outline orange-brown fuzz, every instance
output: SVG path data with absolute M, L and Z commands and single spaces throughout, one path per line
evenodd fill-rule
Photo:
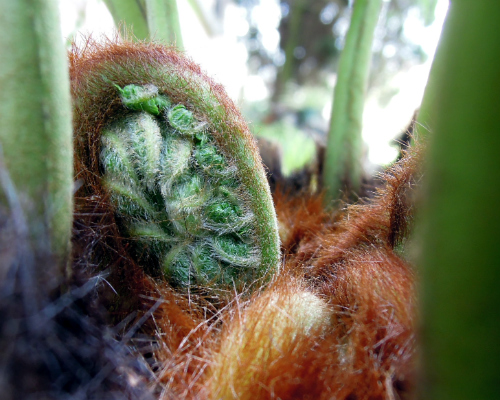
M 279 275 L 266 287 L 258 291 L 250 298 L 236 294 L 226 302 L 215 320 L 206 321 L 188 314 L 196 328 L 190 332 L 186 324 L 176 322 L 173 309 L 166 307 L 155 313 L 157 328 L 163 332 L 157 357 L 162 365 L 159 377 L 166 386 L 164 397 L 260 399 L 344 399 L 354 400 L 411 398 L 414 381 L 415 343 L 415 277 L 411 266 L 394 252 L 394 246 L 403 239 L 411 211 L 411 189 L 414 183 L 418 157 L 415 152 L 408 155 L 383 176 L 387 183 L 370 203 L 348 207 L 333 219 L 320 205 L 318 198 L 292 198 L 277 195 L 276 204 L 282 229 L 286 231 L 284 265 Z M 330 316 L 308 330 L 303 330 L 288 306 L 295 296 L 308 302 L 302 293 L 310 293 L 323 302 Z M 281 324 L 284 315 L 290 317 L 288 323 Z
M 284 238 L 285 265 L 276 280 L 247 307 L 233 312 L 235 316 L 224 329 L 220 345 L 225 357 L 215 358 L 216 362 L 212 365 L 205 390 L 218 388 L 215 398 L 259 399 L 263 398 L 300 399 L 394 399 L 411 397 L 414 380 L 415 334 L 415 277 L 411 266 L 393 250 L 405 238 L 412 211 L 412 188 L 417 176 L 418 151 L 415 150 L 384 174 L 385 185 L 367 204 L 350 206 L 333 218 L 321 206 L 321 199 L 315 196 L 290 198 L 282 195 L 275 196 L 277 212 Z M 268 293 L 280 293 L 283 299 L 305 290 L 312 292 L 327 304 L 332 316 L 324 326 L 301 335 L 291 327 L 281 333 L 279 351 L 269 351 L 275 344 L 269 337 L 280 310 L 274 304 L 269 306 Z M 236 349 L 226 350 L 234 341 L 234 336 L 226 333 L 237 330 L 252 332 Z M 270 355 L 257 371 L 252 363 L 259 349 Z M 229 355 L 238 359 L 235 369 Z M 255 329 L 256 323 L 269 329 Z
M 110 291 L 104 294 L 119 321 L 135 309 L 143 315 L 158 306 L 141 331 L 153 338 L 156 382 L 159 398 L 315 399 L 369 400 L 407 398 L 411 393 L 414 377 L 415 338 L 414 333 L 415 301 L 414 274 L 410 265 L 394 252 L 394 248 L 405 239 L 412 207 L 412 191 L 418 158 L 416 153 L 409 154 L 384 175 L 386 184 L 369 203 L 347 207 L 334 215 L 323 209 L 321 197 L 275 196 L 276 206 L 283 241 L 284 263 L 279 273 L 267 287 L 256 290 L 252 295 L 227 291 L 215 294 L 196 287 L 188 291 L 175 290 L 159 277 L 151 278 L 127 256 L 127 243 L 121 239 L 105 193 L 97 177 L 98 165 L 97 133 L 103 121 L 116 105 L 98 102 L 95 114 L 75 115 L 76 131 L 91 130 L 84 144 L 77 135 L 76 179 L 82 179 L 84 186 L 76 195 L 75 259 L 102 257 L 109 262 L 111 274 L 108 279 L 118 293 L 116 297 Z M 110 44 L 106 53 L 95 47 L 71 56 L 73 91 L 77 93 L 80 78 L 102 61 L 138 54 L 135 45 Z M 151 56 L 167 59 L 196 74 L 201 74 L 199 68 L 175 52 L 151 45 Z M 309 305 L 319 312 L 307 330 L 300 321 Z M 229 99 L 221 101 L 231 114 L 235 115 L 234 104 Z M 171 94 L 179 102 L 185 100 L 180 92 Z

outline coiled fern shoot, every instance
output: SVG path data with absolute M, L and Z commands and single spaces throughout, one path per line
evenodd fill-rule
M 71 57 L 72 88 L 75 105 L 75 123 L 77 156 L 76 176 L 84 181 L 86 198 L 105 202 L 113 216 L 130 258 L 150 271 L 160 272 L 173 284 L 182 286 L 195 285 L 246 283 L 267 275 L 278 268 L 279 246 L 276 219 L 267 182 L 256 146 L 241 116 L 222 88 L 201 72 L 200 68 L 173 49 L 154 44 L 110 43 L 104 45 L 90 44 L 84 50 L 74 50 Z

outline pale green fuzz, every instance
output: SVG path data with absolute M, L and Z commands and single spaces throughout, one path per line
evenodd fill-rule
M 130 109 L 138 111 L 145 111 L 154 115 L 159 115 L 162 110 L 170 106 L 171 103 L 167 97 L 158 94 L 158 88 L 153 85 L 146 85 L 142 86 L 132 85 L 126 85 L 123 89 L 116 85 L 115 86 L 119 92 L 123 105 Z
M 205 125 L 196 119 L 191 111 L 181 104 L 174 105 L 152 85 L 139 86 L 129 85 L 119 90 L 123 105 L 132 111 L 106 127 L 102 132 L 100 160 L 103 171 L 103 182 L 109 193 L 124 234 L 133 244 L 133 249 L 139 263 L 161 270 L 168 279 L 179 285 L 239 282 L 253 275 L 249 272 L 260 267 L 261 250 L 255 237 L 254 226 L 257 218 L 242 199 L 248 196 L 238 177 L 237 168 L 222 154 Z

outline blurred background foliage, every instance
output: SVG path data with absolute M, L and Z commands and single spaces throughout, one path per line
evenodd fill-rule
M 273 174 L 289 176 L 305 166 L 314 171 L 318 170 L 317 158 L 325 144 L 332 105 L 332 100 L 339 58 L 351 18 L 353 0 L 177 0 L 184 50 L 226 88 L 230 95 L 242 109 L 255 135 L 266 138 L 260 143 L 267 148 L 262 153 L 279 161 L 266 161 Z M 385 0 L 374 35 L 372 62 L 363 122 L 364 157 L 362 164 L 367 176 L 394 160 L 398 153 L 394 140 L 405 130 L 420 103 L 428 73 L 448 4 L 448 0 Z M 101 33 L 112 36 L 115 25 L 106 6 L 111 9 L 115 0 L 60 0 L 64 36 L 68 42 L 83 40 L 77 33 L 89 33 L 98 38 Z M 133 7 L 143 10 L 147 0 L 126 0 Z M 134 31 L 141 29 L 140 15 Z
M 300 85 L 320 85 L 324 83 L 325 73 L 336 70 L 339 56 L 344 44 L 344 40 L 352 13 L 352 1 L 342 0 L 289 0 L 280 2 L 281 17 L 278 29 L 280 40 L 278 55 L 269 52 L 265 45 L 265 29 L 260 28 L 260 21 L 253 11 L 263 3 L 258 0 L 237 0 L 239 4 L 247 10 L 247 20 L 249 24 L 249 31 L 245 38 L 249 54 L 249 63 L 252 72 L 258 73 L 260 69 L 270 66 L 278 69 L 278 77 L 275 81 L 272 97 L 278 100 L 280 96 L 280 84 L 292 81 Z M 420 45 L 404 35 L 404 25 L 408 18 L 414 18 L 418 15 L 425 25 L 430 25 L 434 20 L 434 10 L 438 0 L 392 0 L 385 3 L 377 30 L 373 46 L 372 85 L 385 81 L 388 75 L 407 66 L 425 61 L 427 55 Z

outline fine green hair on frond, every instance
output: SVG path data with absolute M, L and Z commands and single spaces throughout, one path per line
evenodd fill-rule
M 217 281 L 229 284 L 240 276 L 245 267 L 252 268 L 259 264 L 259 251 L 252 226 L 255 222 L 255 216 L 240 199 L 242 192 L 240 180 L 223 170 L 233 171 L 225 157 L 217 149 L 210 134 L 204 131 L 206 125 L 196 122 L 193 115 L 184 105 L 174 105 L 152 85 L 129 85 L 124 88 L 117 87 L 124 106 L 136 112 L 124 116 L 104 129 L 101 138 L 101 164 L 104 170 L 103 178 L 116 211 L 139 259 L 144 262 L 157 261 L 164 275 L 177 284 L 186 285 L 191 282 L 202 284 Z
M 110 43 L 104 45 L 90 44 L 84 51 L 74 50 L 70 58 L 72 70 L 77 154 L 77 172 L 87 176 L 87 195 L 98 194 L 108 199 L 121 233 L 128 243 L 131 255 L 137 263 L 162 272 L 168 280 L 178 285 L 206 285 L 218 282 L 227 285 L 248 283 L 277 271 L 280 257 L 276 218 L 267 181 L 255 143 L 239 112 L 220 86 L 202 73 L 199 67 L 173 49 L 154 44 Z

